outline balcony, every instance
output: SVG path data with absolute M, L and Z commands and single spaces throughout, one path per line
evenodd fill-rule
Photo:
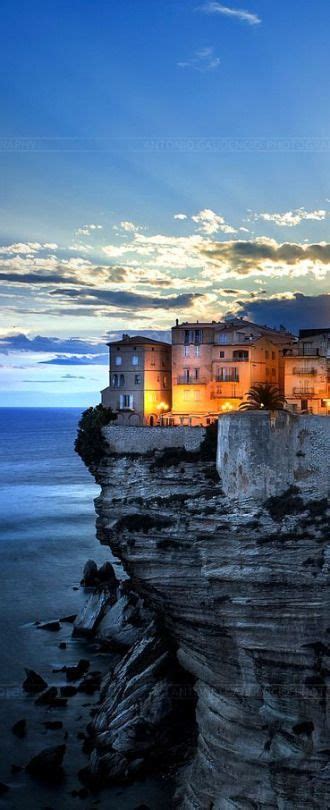
M 313 367 L 308 369 L 307 368 L 299 367 L 294 367 L 292 370 L 292 374 L 297 375 L 312 376 L 316 376 L 317 372 L 317 369 Z
M 176 384 L 179 385 L 199 385 L 201 384 L 206 385 L 208 381 L 205 377 L 198 377 L 200 378 L 191 377 L 187 378 L 185 375 L 181 375 L 176 378 Z
M 239 381 L 239 376 L 237 375 L 233 375 L 229 376 L 225 379 L 219 375 L 216 375 L 213 379 L 215 382 L 223 384 L 228 383 L 238 383 Z
M 315 394 L 315 389 L 313 388 L 299 388 L 295 387 L 294 389 L 293 387 L 293 395 L 299 397 L 307 399 Z

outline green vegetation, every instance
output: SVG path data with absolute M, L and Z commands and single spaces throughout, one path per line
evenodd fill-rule
M 105 426 L 116 419 L 117 415 L 109 408 L 105 408 L 100 404 L 95 407 L 91 407 L 84 411 L 79 422 L 77 436 L 74 449 L 80 456 L 88 468 L 91 469 L 99 463 L 104 453 L 104 442 L 101 430 Z
M 285 403 L 285 399 L 283 395 L 281 395 L 278 388 L 270 383 L 257 383 L 252 386 L 248 392 L 246 402 L 241 403 L 240 408 L 241 411 L 250 410 L 257 410 L 262 409 L 274 411 L 283 409 Z

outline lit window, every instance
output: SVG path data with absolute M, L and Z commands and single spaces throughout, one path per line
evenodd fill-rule
M 167 386 L 167 377 L 165 374 L 163 377 L 163 387 L 166 388 Z
M 115 362 L 116 366 L 120 366 L 122 363 L 122 357 L 120 355 L 116 355 Z
M 248 360 L 249 358 L 249 352 L 246 350 L 234 350 L 233 353 L 233 359 L 240 360 Z
M 137 355 L 133 355 L 132 358 L 132 365 L 137 366 L 139 363 L 139 357 Z
M 200 355 L 200 345 L 195 345 L 195 357 L 199 357 Z
M 141 382 L 141 375 L 139 374 L 135 374 L 135 385 L 139 385 Z
M 190 398 L 190 393 L 191 393 L 189 389 L 185 389 L 183 393 L 183 399 L 184 401 L 188 401 Z
M 185 345 L 184 348 L 184 356 L 187 357 L 189 356 L 189 345 Z

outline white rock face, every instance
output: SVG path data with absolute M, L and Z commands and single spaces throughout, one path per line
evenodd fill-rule
M 303 497 L 293 489 L 286 496 L 272 498 L 266 505 L 250 495 L 234 501 L 222 494 L 214 463 L 185 459 L 174 466 L 166 466 L 166 459 L 150 455 L 132 459 L 108 454 L 97 472 L 103 489 L 97 501 L 98 535 L 122 561 L 133 582 L 135 590 L 157 610 L 177 647 L 178 660 L 196 678 L 198 741 L 195 758 L 179 779 L 180 806 L 186 810 L 262 810 L 326 810 L 329 793 L 327 706 L 330 671 L 329 650 L 330 630 L 328 593 L 329 577 L 329 512 L 325 498 L 309 498 L 303 487 Z M 102 715 L 102 730 L 106 734 L 107 706 Z

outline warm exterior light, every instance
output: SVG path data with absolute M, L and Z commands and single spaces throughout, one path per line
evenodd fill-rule
M 156 406 L 158 410 L 168 410 L 168 406 L 169 407 L 165 402 L 161 402 Z
M 227 411 L 231 411 L 233 408 L 232 404 L 229 402 L 225 402 L 221 407 L 222 411 L 226 412 Z

